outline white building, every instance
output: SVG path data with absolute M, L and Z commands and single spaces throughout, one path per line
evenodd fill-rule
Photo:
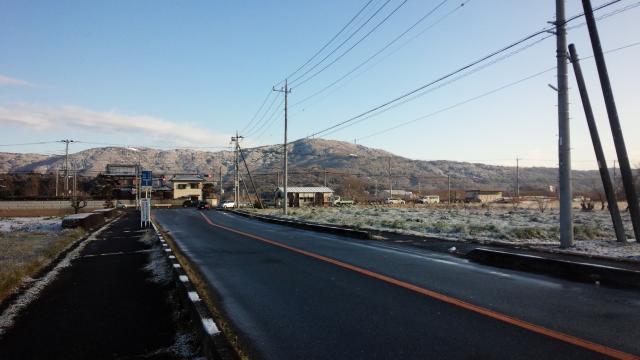
M 171 187 L 173 191 L 173 199 L 186 198 L 184 199 L 203 200 L 203 187 L 204 179 L 197 175 L 179 174 L 174 176 L 171 180 Z

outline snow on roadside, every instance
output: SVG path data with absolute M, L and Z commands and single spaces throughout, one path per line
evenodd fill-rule
M 378 206 L 354 206 L 339 208 L 291 208 L 288 216 L 283 216 L 278 209 L 254 210 L 274 216 L 334 225 L 343 225 L 368 230 L 384 230 L 410 235 L 427 236 L 456 241 L 468 241 L 526 246 L 553 251 L 565 251 L 559 249 L 559 215 L 557 209 L 551 209 L 541 212 L 535 209 L 462 206 L 449 209 L 442 207 L 427 207 L 405 208 Z M 597 210 L 592 212 L 575 211 L 574 216 L 576 246 L 566 252 L 600 256 L 640 260 L 640 245 L 634 241 L 627 244 L 620 244 L 614 241 L 615 237 L 609 213 Z M 622 213 L 623 220 L 628 239 L 633 239 L 632 225 L 628 213 Z
M 62 222 L 60 217 L 11 217 L 7 218 L 0 218 L 0 232 L 57 232 L 62 230 L 61 223 Z

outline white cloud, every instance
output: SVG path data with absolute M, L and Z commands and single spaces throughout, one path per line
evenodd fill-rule
M 99 112 L 76 106 L 49 106 L 30 104 L 13 104 L 0 107 L 0 124 L 24 126 L 38 131 L 57 130 L 65 129 L 74 134 L 85 133 L 88 138 L 95 139 L 105 135 L 116 135 L 139 136 L 171 145 L 201 146 L 214 145 L 226 145 L 229 141 L 230 135 L 216 133 L 189 123 L 172 121 L 145 115 L 130 115 L 119 113 L 115 111 L 105 112 Z
M 12 86 L 31 87 L 35 87 L 35 85 L 26 81 L 14 78 L 13 78 L 0 74 L 0 86 Z

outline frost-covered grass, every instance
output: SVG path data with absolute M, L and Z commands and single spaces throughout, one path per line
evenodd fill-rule
M 430 236 L 452 240 L 468 240 L 555 248 L 559 247 L 559 215 L 557 209 L 549 209 L 542 213 L 538 209 L 505 207 L 498 208 L 473 206 L 469 207 L 461 206 L 453 208 L 437 207 L 407 208 L 376 206 L 355 206 L 340 208 L 291 208 L 287 218 L 366 229 L 395 231 L 400 233 Z M 574 232 L 577 246 L 570 251 L 599 255 L 640 259 L 640 245 L 634 241 L 627 244 L 617 244 L 608 211 L 583 212 L 576 209 Z M 633 237 L 632 227 L 628 213 L 622 213 L 623 220 L 629 242 Z M 280 210 L 275 209 L 257 210 L 261 213 L 282 217 Z
M 0 218 L 0 232 L 12 232 L 16 231 L 29 232 L 56 232 L 61 230 L 61 217 L 9 217 L 7 218 Z
M 29 221 L 23 221 L 21 217 L 11 219 L 4 219 L 0 221 L 2 231 L 0 231 L 0 258 L 0 300 L 5 298 L 19 287 L 22 282 L 32 276 L 45 266 L 70 244 L 85 234 L 81 229 L 61 230 L 60 225 L 60 218 L 25 218 Z M 3 229 L 10 229 L 8 232 Z

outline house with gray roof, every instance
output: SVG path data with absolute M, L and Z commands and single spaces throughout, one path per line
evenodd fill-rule
M 334 192 L 332 189 L 323 186 L 317 187 L 304 187 L 292 186 L 287 188 L 288 206 L 291 207 L 316 206 L 324 206 L 330 204 L 330 199 Z M 275 200 L 276 204 L 280 204 L 284 191 L 283 187 L 278 187 L 275 192 Z

